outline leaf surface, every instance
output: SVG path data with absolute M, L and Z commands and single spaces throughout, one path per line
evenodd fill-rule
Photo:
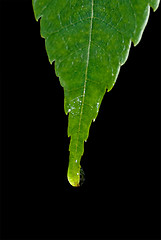
M 121 65 L 123 65 L 127 59 L 132 41 L 136 45 L 139 43 L 144 29 L 148 20 L 151 6 L 155 10 L 158 8 L 159 0 L 33 0 L 33 6 L 36 19 L 41 18 L 41 34 L 45 39 L 46 48 L 50 63 L 55 62 L 55 70 L 57 75 L 64 90 L 65 104 L 64 102 L 65 113 L 69 114 L 68 131 L 68 136 L 71 137 L 69 149 L 70 153 L 68 172 L 68 180 L 72 186 L 79 186 L 80 180 L 80 161 L 84 151 L 84 142 L 88 138 L 91 122 L 95 120 L 97 116 L 101 102 L 106 90 L 110 91 L 113 87 L 116 81 Z

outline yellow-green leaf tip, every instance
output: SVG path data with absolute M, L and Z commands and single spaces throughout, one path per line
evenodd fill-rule
M 74 187 L 79 187 L 80 185 L 80 172 L 74 173 L 72 171 L 71 172 L 69 168 L 67 175 L 68 180 L 70 184 Z

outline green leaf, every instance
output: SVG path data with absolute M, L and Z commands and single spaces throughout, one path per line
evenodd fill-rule
M 55 62 L 55 68 L 56 74 L 59 78 L 61 84 L 64 89 L 65 103 L 65 113 L 69 115 L 68 136 L 71 137 L 69 150 L 70 152 L 68 172 L 68 180 L 72 186 L 79 186 L 80 180 L 80 161 L 84 151 L 84 142 L 88 138 L 91 122 L 95 120 L 97 116 L 101 102 L 106 90 L 110 91 L 113 87 L 116 81 L 121 65 L 123 65 L 127 59 L 132 41 L 136 45 L 138 44 L 148 20 L 150 11 L 150 6 L 155 10 L 158 8 L 159 0 L 33 0 L 33 6 L 36 19 L 41 18 L 41 34 L 45 39 L 46 48 L 50 63 Z

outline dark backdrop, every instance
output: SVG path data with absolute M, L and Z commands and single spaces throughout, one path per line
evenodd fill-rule
M 74 188 L 69 185 L 66 176 L 69 154 L 68 150 L 69 140 L 67 136 L 67 129 L 68 119 L 64 112 L 64 92 L 54 71 L 54 65 L 49 64 L 44 45 L 44 40 L 40 36 L 39 22 L 35 22 L 31 1 L 27 0 L 15 1 L 1 1 L 0 12 L 1 18 L 0 23 L 1 87 L 1 121 L 2 125 L 1 164 L 1 233 L 2 239 L 119 239 L 159 239 L 160 229 L 160 112 L 160 26 L 161 9 L 157 9 L 156 13 L 151 12 L 150 20 L 139 45 L 131 48 L 128 60 L 121 70 L 117 82 L 112 91 L 106 94 L 101 105 L 100 111 L 96 120 L 91 126 L 88 140 L 85 144 L 85 152 L 81 162 L 86 175 L 86 180 L 82 188 Z

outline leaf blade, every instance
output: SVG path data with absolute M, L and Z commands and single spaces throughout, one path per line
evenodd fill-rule
M 55 67 L 56 73 L 59 78 L 61 84 L 64 88 L 65 104 L 64 106 L 66 114 L 69 114 L 68 135 L 71 139 L 69 148 L 70 154 L 68 172 L 68 179 L 72 186 L 79 186 L 80 176 L 80 161 L 84 151 L 84 141 L 88 139 L 89 130 L 92 120 L 96 119 L 102 99 L 107 89 L 110 91 L 113 87 L 116 81 L 120 68 L 127 60 L 132 40 L 135 46 L 139 43 L 149 17 L 150 5 L 156 10 L 159 5 L 159 0 L 153 0 L 149 1 L 145 0 L 131 0 L 127 1 L 123 0 L 98 0 L 69 0 L 57 0 L 53 1 L 49 0 L 33 0 L 33 4 L 35 11 L 35 16 L 37 20 L 41 17 L 41 34 L 46 40 L 46 47 L 50 63 L 55 62 Z

